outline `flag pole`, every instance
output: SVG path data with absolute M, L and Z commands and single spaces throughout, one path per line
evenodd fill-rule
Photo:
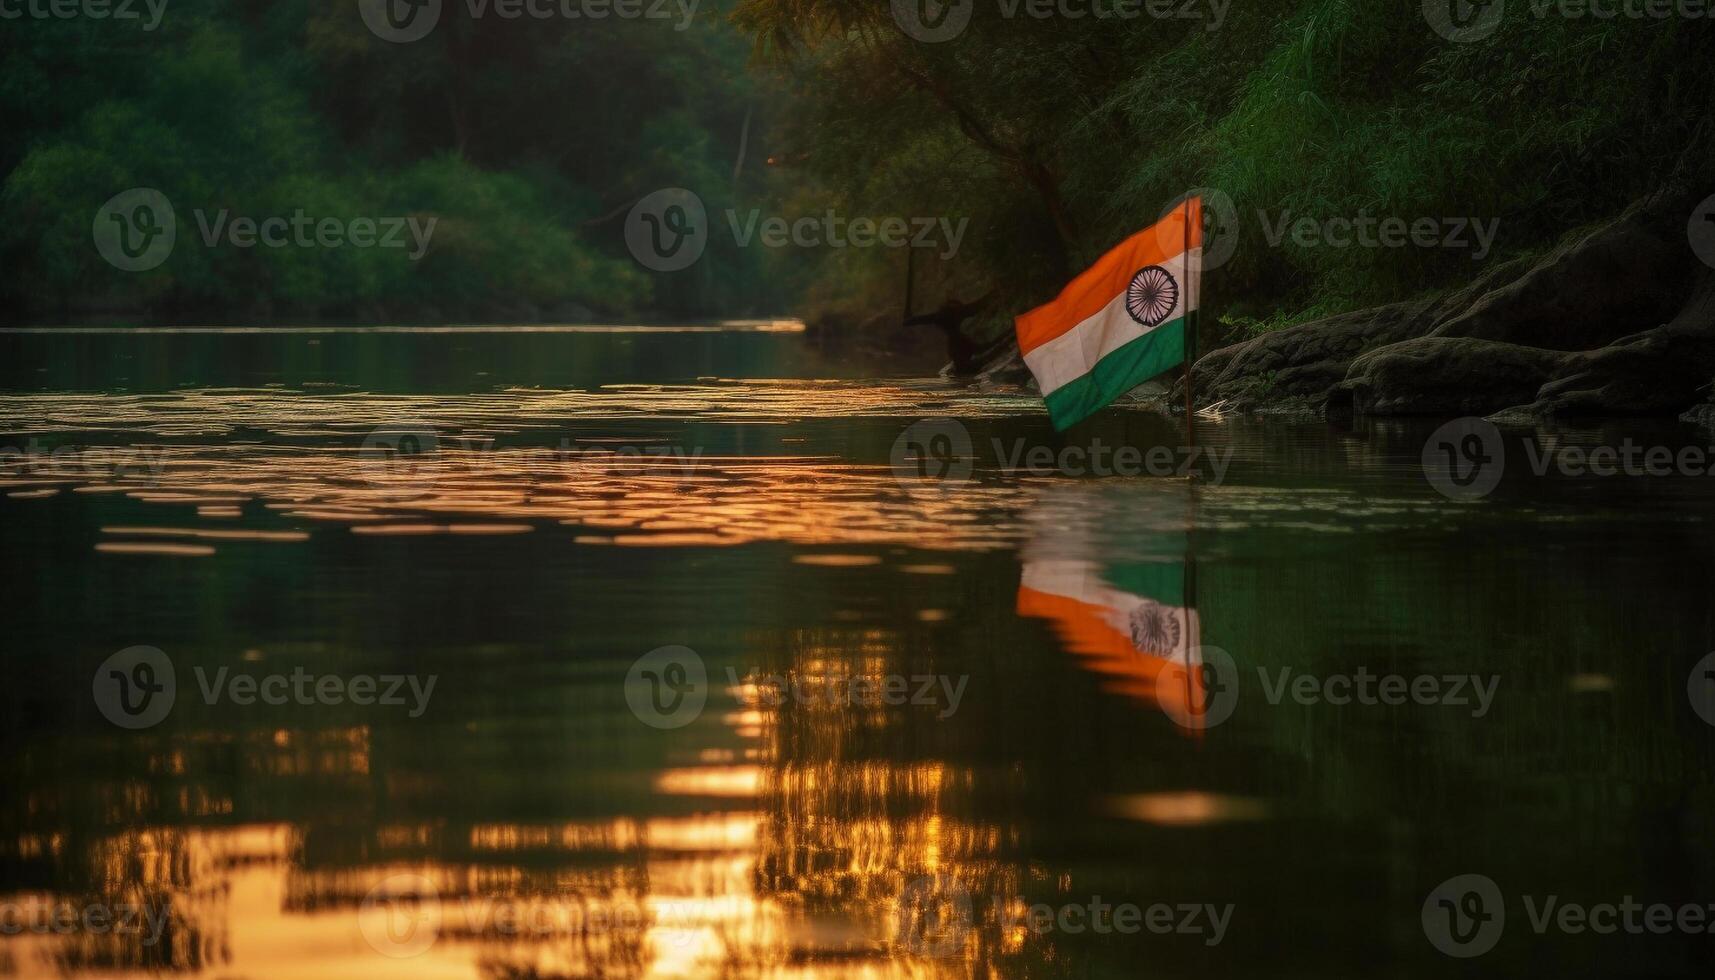
M 1195 447 L 1194 418 L 1194 405 L 1192 385 L 1193 352 L 1196 338 L 1196 312 L 1191 309 L 1192 285 L 1189 261 L 1192 240 L 1191 229 L 1192 214 L 1191 197 L 1184 203 L 1183 226 L 1183 260 L 1185 308 L 1182 336 L 1183 368 L 1185 386 L 1186 434 L 1188 451 Z
M 1185 393 L 1187 453 L 1193 451 L 1195 446 L 1192 370 L 1196 334 L 1197 314 L 1190 306 L 1193 295 L 1189 261 L 1191 246 L 1192 199 L 1188 198 L 1184 206 L 1184 243 L 1183 260 L 1185 307 L 1182 345 Z M 1197 690 L 1190 677 L 1192 647 L 1191 626 L 1194 617 L 1201 626 L 1196 599 L 1197 583 L 1195 561 L 1194 538 L 1196 523 L 1196 472 L 1188 470 L 1185 558 L 1182 579 L 1182 587 L 1185 610 L 1184 664 L 1187 676 L 1188 694 Z M 1203 710 L 1208 707 L 1208 694 L 1204 692 Z M 1200 674 L 1199 679 L 1207 684 L 1207 677 Z M 1201 222 L 1200 199 L 1197 220 Z M 1200 735 L 1206 729 L 1200 725 L 1197 730 Z M 1196 298 L 1200 306 L 1200 294 Z

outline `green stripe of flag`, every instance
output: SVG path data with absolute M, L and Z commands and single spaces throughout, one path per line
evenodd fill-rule
M 1152 599 L 1166 606 L 1185 607 L 1185 569 L 1183 561 L 1162 561 L 1158 562 L 1139 562 L 1104 566 L 1102 577 L 1118 589 Z
M 1182 364 L 1184 357 L 1184 316 L 1160 326 L 1129 342 L 1100 359 L 1089 373 L 1051 392 L 1045 399 L 1052 423 L 1057 431 L 1062 431 L 1093 414 L 1139 384 Z

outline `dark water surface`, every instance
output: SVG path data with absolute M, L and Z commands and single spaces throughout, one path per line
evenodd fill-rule
M 691 331 L 0 333 L 0 545 L 7 581 L 0 857 L 0 975 L 184 974 L 214 977 L 1201 976 L 1707 976 L 1715 900 L 1715 803 L 1697 663 L 1715 647 L 1715 477 L 1534 477 L 1520 445 L 1707 444 L 1708 434 L 1682 426 L 1511 432 L 1505 479 L 1485 498 L 1450 500 L 1427 482 L 1420 456 L 1432 424 L 1201 420 L 1197 440 L 1232 459 L 1220 478 L 1029 476 L 998 465 L 1011 446 L 1176 445 L 1178 420 L 1118 410 L 1057 438 L 1031 393 L 893 376 L 819 353 L 783 324 Z M 972 438 L 969 479 L 916 480 L 896 449 L 909 425 L 948 418 Z M 1304 703 L 1275 689 L 1302 674 L 1326 681 L 1386 676 L 1438 687 L 1433 703 Z M 1467 873 L 1496 883 L 1505 924 L 1480 957 L 1448 958 L 1429 934 L 1477 927 L 1467 888 L 1430 892 Z M 1531 915 L 1556 903 L 1670 905 L 1676 925 L 1603 934 Z M 92 925 L 89 909 L 148 911 L 160 928 Z M 360 703 L 367 678 L 384 694 L 396 677 L 400 704 Z

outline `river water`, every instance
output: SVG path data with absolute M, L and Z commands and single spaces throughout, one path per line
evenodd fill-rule
M 1422 451 L 1436 424 L 1202 418 L 1189 464 L 1180 419 L 1118 409 L 1061 438 L 1026 390 L 974 388 L 822 353 L 790 322 L 670 328 L 0 333 L 0 544 L 7 584 L 0 855 L 0 976 L 181 974 L 214 977 L 1192 976 L 1707 975 L 1715 879 L 1710 651 L 1715 649 L 1715 478 L 1532 471 L 1537 456 L 1601 446 L 1698 447 L 1709 434 L 1683 425 L 1507 431 L 1505 474 L 1484 494 L 1430 479 Z M 1556 918 L 1564 904 L 1620 910 L 1611 932 Z M 1680 917 L 1652 932 L 1649 906 Z

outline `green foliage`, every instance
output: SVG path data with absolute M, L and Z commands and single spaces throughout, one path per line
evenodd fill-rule
M 926 45 L 899 29 L 891 0 L 740 0 L 731 12 L 702 2 L 690 21 L 473 18 L 465 2 L 447 2 L 435 31 L 415 44 L 388 44 L 368 32 L 350 0 L 175 0 L 157 30 L 94 20 L 15 21 L 0 37 L 0 301 L 15 315 L 73 319 L 96 309 L 206 318 L 506 319 L 563 316 L 732 316 L 833 310 L 862 317 L 898 311 L 908 259 L 901 249 L 740 247 L 729 227 L 751 217 L 932 218 L 970 222 L 958 254 L 916 253 L 917 308 L 996 293 L 980 332 L 1003 332 L 1010 314 L 1046 299 L 1077 269 L 1199 185 L 1228 194 L 1240 216 L 1236 254 L 1207 283 L 1207 302 L 1234 335 L 1462 284 L 1484 263 L 1540 251 L 1571 229 L 1609 217 L 1659 183 L 1708 112 L 1715 34 L 1701 21 L 1538 17 L 1529 5 L 1511 5 L 1493 37 L 1461 45 L 1436 36 L 1416 4 L 1384 0 L 1297 0 L 1224 6 L 1224 19 L 1030 17 L 1001 15 L 1011 0 L 984 0 L 959 38 Z M 413 217 L 436 226 L 421 260 L 394 249 L 205 247 L 197 220 L 225 211 L 230 216 Z M 1500 220 L 1496 251 L 1479 262 L 1468 249 L 1309 246 L 1267 234 L 1287 221 L 1386 217 Z M 135 185 L 160 188 L 179 212 L 181 241 L 165 265 L 141 274 L 113 270 L 91 248 L 90 219 L 109 196 Z M 622 223 L 631 203 L 661 187 L 688 187 L 704 200 L 712 227 L 705 258 L 685 272 L 652 274 L 625 253 Z
M 449 0 L 433 33 L 418 43 L 391 45 L 370 34 L 351 0 L 281 0 L 258 7 L 217 0 L 173 0 L 155 32 L 116 21 L 28 20 L 12 22 L 0 39 L 0 108 L 10 123 L 0 137 L 0 300 L 12 315 L 52 321 L 107 311 L 180 319 L 345 319 L 412 321 L 778 312 L 786 306 L 760 255 L 721 253 L 683 277 L 653 277 L 624 249 L 623 218 L 631 202 L 662 186 L 690 186 L 714 203 L 757 191 L 769 178 L 758 165 L 773 97 L 744 72 L 748 45 L 706 1 L 690 21 L 472 18 L 465 3 Z M 414 260 L 408 248 L 208 245 L 203 236 L 217 221 L 297 216 L 313 220 L 411 217 L 434 226 L 426 253 Z M 164 264 L 146 272 L 122 272 L 104 262 L 93 247 L 90 222 L 105 200 L 131 187 L 156 187 L 173 203 L 178 242 Z M 751 115 L 750 168 L 738 184 L 733 181 L 741 127 Z
M 970 26 L 954 40 L 928 45 L 905 37 L 882 0 L 745 0 L 737 15 L 764 54 L 783 62 L 807 95 L 795 104 L 790 133 L 811 175 L 847 200 L 861 194 L 873 208 L 966 210 L 984 236 L 958 258 L 958 278 L 995 283 L 1012 313 L 1045 299 L 1080 265 L 1152 220 L 1191 187 L 1217 188 L 1235 201 L 1241 226 L 1234 259 L 1209 278 L 1206 295 L 1235 335 L 1465 283 L 1481 266 L 1470 249 L 1309 246 L 1264 234 L 1284 218 L 1498 219 L 1497 247 L 1482 263 L 1540 251 L 1571 228 L 1605 218 L 1660 184 L 1709 110 L 1715 35 L 1702 21 L 1540 17 L 1527 5 L 1509 5 L 1500 30 L 1485 41 L 1451 44 L 1433 32 L 1417 4 L 1384 0 L 1288 0 L 1266 5 L 1232 3 L 1219 30 L 1200 20 L 1002 17 L 999 3 L 976 3 Z

